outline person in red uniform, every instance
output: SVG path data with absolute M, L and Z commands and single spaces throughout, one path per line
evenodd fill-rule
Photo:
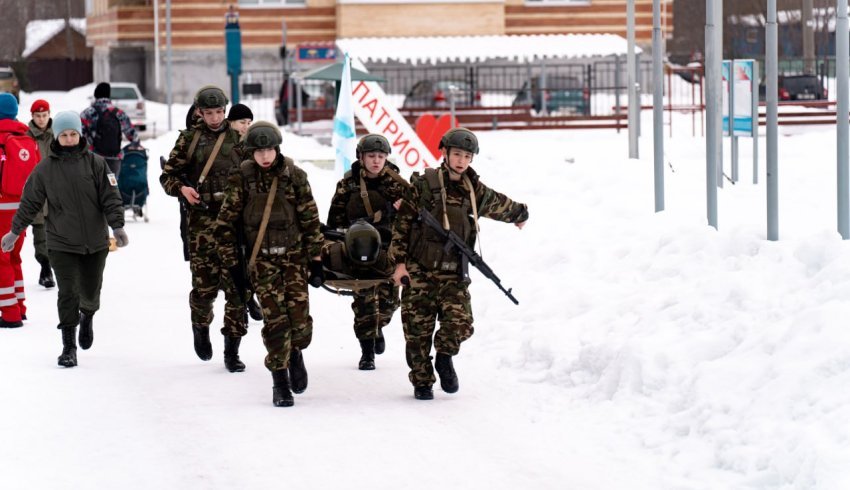
M 5 165 L 22 164 L 31 168 L 41 159 L 36 141 L 27 135 L 28 126 L 16 120 L 18 112 L 18 102 L 11 93 L 0 93 L 0 157 Z M 25 297 L 20 252 L 23 245 L 24 232 L 11 251 L 0 253 L 0 328 L 12 328 L 21 327 L 26 316 Z M 16 194 L 0 191 L 0 235 L 10 231 L 12 220 L 20 203 L 20 193 Z M 17 177 L 26 179 L 22 174 Z M 21 189 L 24 181 L 20 181 Z

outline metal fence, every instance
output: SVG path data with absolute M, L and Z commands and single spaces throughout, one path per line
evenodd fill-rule
M 615 114 L 626 98 L 626 56 L 619 56 L 585 61 L 575 61 L 487 64 L 367 66 L 370 73 L 383 77 L 386 81 L 381 84 L 393 104 L 398 108 L 421 107 L 448 108 L 450 103 L 449 97 L 454 97 L 455 105 L 460 108 L 479 107 L 506 107 L 514 105 L 532 105 L 535 115 L 560 115 L 601 116 Z M 243 101 L 253 109 L 256 118 L 275 119 L 275 103 L 280 99 L 284 75 L 281 70 L 253 70 L 244 72 L 240 80 Z M 301 85 L 302 105 L 305 109 L 329 109 L 333 107 L 333 83 L 305 79 Z M 641 60 L 638 64 L 638 79 L 643 93 L 649 93 L 651 86 L 651 60 Z M 293 96 L 290 108 L 294 114 L 296 102 Z M 451 85 L 455 91 L 446 90 Z

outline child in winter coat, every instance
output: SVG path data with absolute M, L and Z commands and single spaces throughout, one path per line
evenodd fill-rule
M 0 239 L 0 248 L 5 252 L 12 250 L 18 238 L 31 223 L 47 200 L 49 212 L 46 217 L 48 252 L 58 283 L 58 327 L 62 332 L 63 350 L 57 361 L 60 366 L 72 367 L 77 365 L 75 336 L 80 324 L 79 342 L 82 349 L 88 349 L 93 343 L 93 316 L 100 306 L 100 295 L 103 273 L 109 246 L 108 226 L 112 228 L 116 245 L 123 248 L 129 241 L 124 227 L 124 211 L 115 176 L 111 173 L 104 159 L 88 150 L 86 141 L 82 137 L 81 118 L 75 112 L 65 111 L 57 114 L 53 121 L 53 129 L 57 139 L 50 145 L 49 154 L 35 168 L 26 182 L 20 204 L 12 222 L 11 230 Z

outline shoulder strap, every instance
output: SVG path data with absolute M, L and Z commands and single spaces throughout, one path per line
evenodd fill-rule
M 359 194 L 362 200 L 367 214 L 370 219 L 374 219 L 374 213 L 368 196 L 368 192 L 365 181 L 361 172 L 359 176 L 360 187 Z
M 188 161 L 190 159 L 198 143 L 200 136 L 200 131 L 195 131 L 191 142 L 186 155 Z
M 468 189 L 473 213 L 473 219 L 475 227 L 476 232 L 480 232 L 478 220 L 478 216 L 477 203 L 475 195 L 474 188 L 468 176 L 464 173 L 462 181 L 465 187 Z
M 391 178 L 406 188 L 410 188 L 411 184 L 408 182 L 389 166 L 385 166 L 385 171 Z
M 222 132 L 219 136 L 207 161 L 199 177 L 198 182 L 199 187 L 204 181 L 211 168 L 213 163 L 219 152 L 226 134 L 226 132 Z
M 266 231 L 278 185 L 278 177 L 276 176 L 272 180 L 271 188 L 265 207 L 259 229 L 257 238 L 253 247 L 249 262 L 249 269 L 253 270 L 260 247 Z

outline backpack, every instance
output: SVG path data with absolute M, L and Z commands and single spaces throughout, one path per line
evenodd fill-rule
M 0 141 L 0 194 L 7 196 L 21 196 L 27 179 L 41 158 L 37 143 L 34 139 L 22 133 L 8 133 L 4 141 Z
M 112 157 L 118 155 L 120 151 L 122 134 L 120 121 L 117 116 L 117 109 L 113 108 L 104 110 L 99 116 L 93 137 L 93 146 L 94 152 L 101 156 Z

